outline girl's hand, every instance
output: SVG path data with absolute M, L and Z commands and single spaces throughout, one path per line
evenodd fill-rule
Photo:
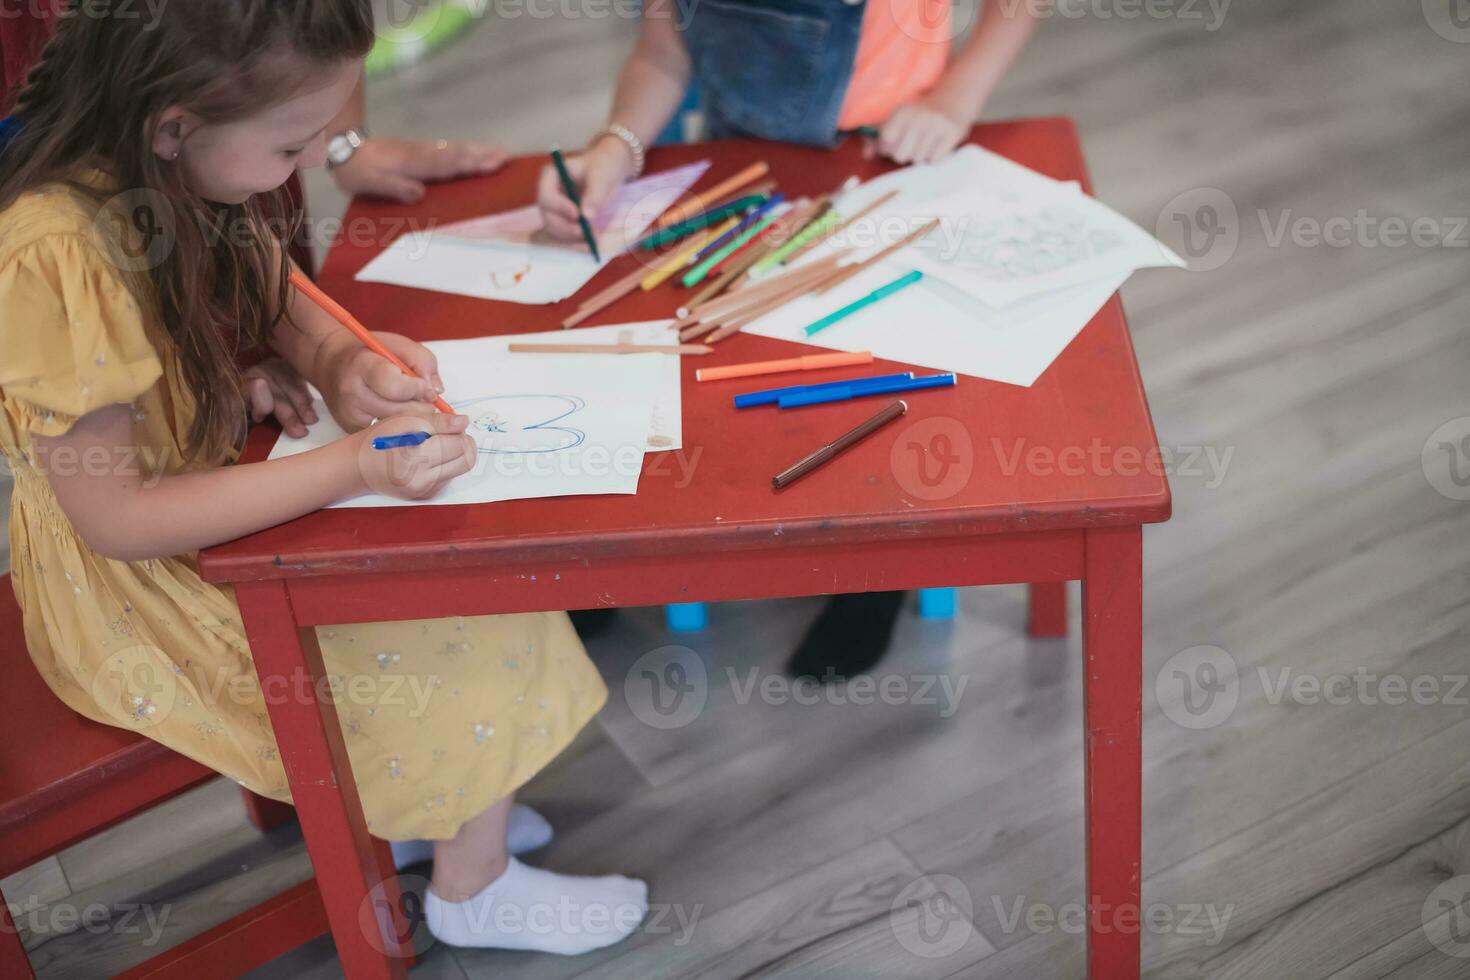
M 492 173 L 503 167 L 509 155 L 502 147 L 459 141 L 421 142 L 368 136 L 348 162 L 331 170 L 340 188 L 348 194 L 383 198 L 404 203 L 417 203 L 426 193 L 425 183 Z
M 581 153 L 566 158 L 567 168 L 582 199 L 582 210 L 596 232 L 595 217 L 619 186 L 631 175 L 633 163 L 632 154 L 623 143 L 614 137 L 605 137 Z M 543 169 L 538 182 L 538 202 L 542 211 L 547 232 L 553 237 L 568 241 L 581 241 L 583 237 L 577 216 L 577 208 L 567 196 L 555 167 L 549 163 Z
M 399 416 L 379 423 L 349 438 L 360 440 L 357 453 L 362 489 L 406 500 L 422 500 L 431 497 L 450 480 L 471 470 L 477 458 L 477 450 L 473 439 L 465 434 L 469 421 L 466 416 L 436 413 L 431 417 Z M 374 438 L 421 432 L 429 432 L 433 436 L 418 446 L 376 450 L 371 446 Z
M 964 140 L 969 128 L 962 114 L 931 94 L 913 103 L 900 107 L 882 127 L 875 148 L 876 152 L 901 164 L 935 162 L 949 155 Z
M 413 370 L 417 377 L 409 377 L 386 359 L 363 346 L 353 335 L 343 330 L 326 339 L 318 351 L 313 375 L 334 418 L 350 433 L 369 426 L 374 419 L 405 415 L 431 416 L 437 414 L 433 402 L 443 390 L 435 355 L 422 345 L 395 333 L 375 331 L 374 335 L 392 352 Z
M 258 423 L 268 416 L 274 415 L 288 437 L 301 438 L 307 434 L 307 426 L 317 422 L 318 418 L 306 380 L 287 362 L 278 357 L 269 359 L 244 371 L 242 377 L 242 390 L 250 410 L 252 421 Z

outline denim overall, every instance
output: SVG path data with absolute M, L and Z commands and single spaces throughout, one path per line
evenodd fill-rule
M 689 52 L 707 120 L 709 138 L 750 137 L 828 147 L 838 143 L 837 121 L 850 81 L 861 32 L 864 0 L 680 0 L 678 24 Z

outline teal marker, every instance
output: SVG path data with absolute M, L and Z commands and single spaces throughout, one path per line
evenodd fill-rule
M 921 280 L 924 276 L 921 271 L 915 270 L 877 289 L 860 299 L 818 320 L 804 328 L 805 336 L 811 336 L 868 306 Z
M 577 208 L 578 220 L 582 232 L 594 260 L 600 263 L 600 257 L 592 231 L 581 205 L 581 200 L 559 148 L 553 148 L 551 152 L 552 159 L 566 194 Z

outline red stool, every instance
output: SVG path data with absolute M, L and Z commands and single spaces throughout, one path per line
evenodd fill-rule
M 9 668 L 0 690 L 0 853 L 0 878 L 5 877 L 215 777 L 219 774 L 139 734 L 94 722 L 75 713 L 51 692 L 30 661 L 9 575 L 0 576 L 0 663 Z M 328 931 L 328 922 L 315 879 L 310 879 L 119 975 L 128 980 L 194 980 L 202 976 L 235 976 L 265 963 Z M 35 976 L 8 908 L 0 894 L 0 977 L 16 980 Z M 248 817 L 263 830 L 294 818 L 291 806 L 244 792 Z M 387 844 L 379 841 L 381 866 L 393 867 Z

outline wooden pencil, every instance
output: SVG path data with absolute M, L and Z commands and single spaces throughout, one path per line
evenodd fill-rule
M 359 341 L 370 350 L 387 360 L 409 377 L 418 377 L 409 366 L 393 353 L 373 334 L 346 310 L 299 270 L 293 267 L 289 276 L 291 284 L 356 336 Z M 456 412 L 442 397 L 437 397 L 433 403 L 439 411 L 452 415 Z
M 747 270 L 780 247 L 774 240 L 786 229 L 802 227 L 817 202 L 806 202 L 776 221 L 759 240 L 752 243 L 743 251 L 727 259 L 727 264 L 714 281 L 708 284 L 683 307 L 693 312 L 706 302 L 721 294 Z
M 693 234 L 684 246 L 672 253 L 640 282 L 640 288 L 645 291 L 655 288 L 687 266 L 694 255 L 700 251 L 705 245 L 737 224 L 740 219 L 735 215 L 714 227 Z
M 800 283 L 823 278 L 837 268 L 842 257 L 839 253 L 762 280 L 721 296 L 701 307 L 698 318 L 705 320 L 721 316 L 780 293 Z
M 939 224 L 939 219 L 935 218 L 900 240 L 888 246 L 871 257 L 851 264 L 843 268 L 839 274 L 824 282 L 813 291 L 820 294 L 828 292 L 862 272 L 881 262 L 891 255 L 924 237 Z
M 697 192 L 675 205 L 658 219 L 655 225 L 655 230 L 660 230 L 684 220 L 707 209 L 705 202 L 719 199 L 730 194 L 734 190 L 765 176 L 770 171 L 767 162 L 762 161 L 751 165 L 729 178 L 704 191 Z
M 789 265 L 809 251 L 830 240 L 837 234 L 857 221 L 865 217 L 897 196 L 898 190 L 890 190 L 850 216 L 840 220 L 821 235 L 804 244 L 783 258 L 782 265 Z
M 640 264 L 633 270 L 610 286 L 601 291 L 583 303 L 576 312 L 563 321 L 562 328 L 566 329 L 576 326 L 605 308 L 638 288 L 641 282 L 650 273 L 647 268 Z

